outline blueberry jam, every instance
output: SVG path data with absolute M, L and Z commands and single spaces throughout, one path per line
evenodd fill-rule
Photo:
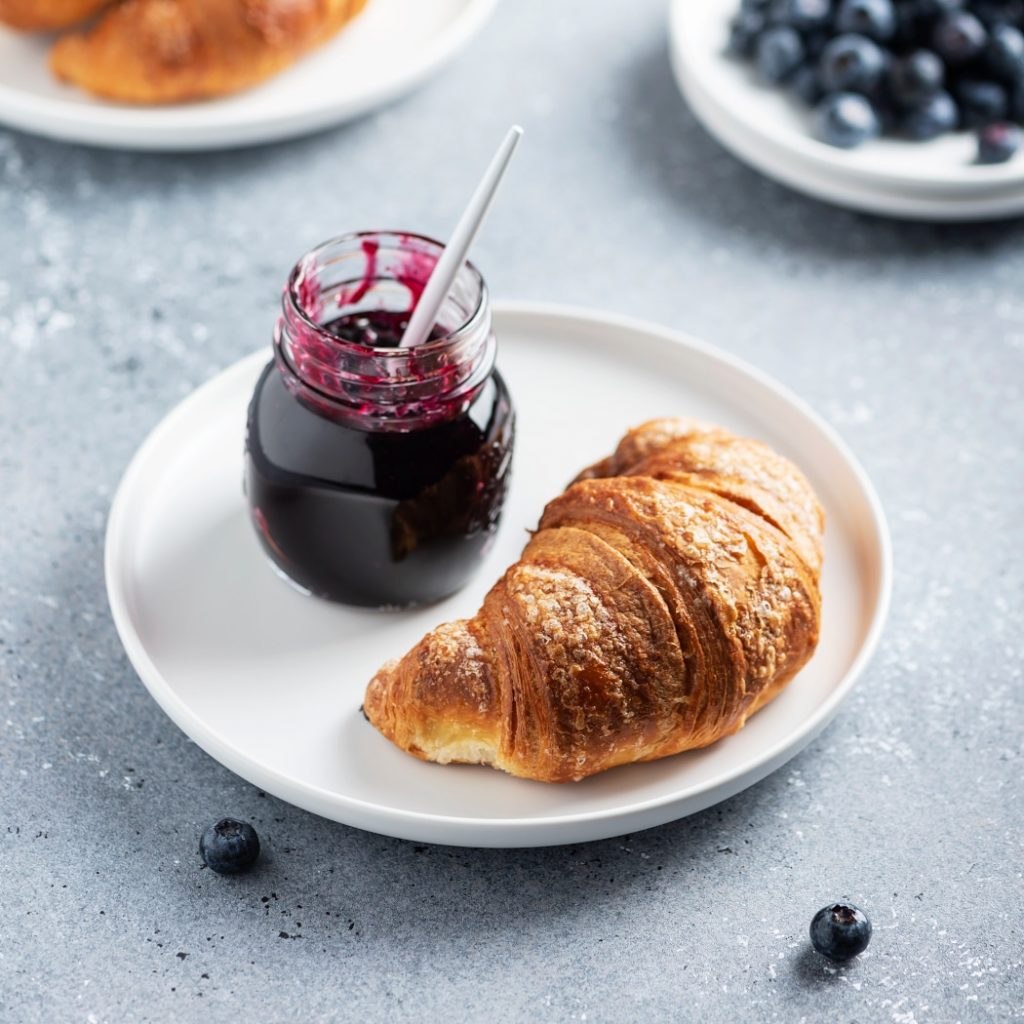
M 395 311 L 377 310 L 370 313 L 357 313 L 340 316 L 323 324 L 322 329 L 339 338 L 361 346 L 384 348 L 397 348 L 409 322 L 411 311 Z M 435 325 L 431 330 L 426 343 L 442 339 L 446 333 Z
M 397 347 L 420 289 L 403 281 L 399 272 L 409 259 L 400 254 L 413 245 L 418 260 L 437 243 L 405 235 L 383 237 L 368 253 L 364 235 L 337 240 L 317 251 L 316 289 L 309 285 L 309 263 L 287 290 L 272 362 L 262 371 L 249 408 L 245 486 L 253 523 L 266 555 L 294 584 L 318 596 L 360 606 L 412 606 L 437 600 L 459 589 L 477 568 L 497 528 L 508 480 L 515 423 L 509 393 L 493 366 L 495 344 L 483 281 L 468 263 L 429 339 L 412 350 Z M 338 247 L 362 253 L 364 277 L 356 287 L 331 281 L 346 272 L 333 257 Z

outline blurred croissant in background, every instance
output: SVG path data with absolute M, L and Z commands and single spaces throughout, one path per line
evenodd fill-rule
M 63 28 L 106 8 L 96 23 L 58 40 L 51 53 L 51 67 L 58 77 L 102 97 L 127 103 L 161 104 L 215 97 L 251 87 L 288 67 L 302 55 L 332 37 L 361 11 L 367 0 L 122 0 L 111 5 L 109 0 L 0 0 L 0 20 L 19 28 Z
M 0 21 L 18 29 L 27 30 L 54 30 L 69 27 L 90 16 L 110 4 L 110 0 L 0 0 Z

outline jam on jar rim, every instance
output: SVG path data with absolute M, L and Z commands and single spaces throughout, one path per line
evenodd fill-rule
M 465 261 L 438 317 L 437 329 L 445 333 L 410 349 L 361 344 L 329 330 L 333 317 L 324 315 L 325 302 L 337 314 L 367 298 L 379 286 L 396 285 L 408 291 L 410 315 L 443 248 L 442 243 L 416 233 L 377 231 L 338 236 L 311 250 L 291 271 L 282 296 L 282 310 L 274 331 L 275 359 L 288 390 L 321 414 L 366 430 L 409 432 L 455 418 L 470 406 L 493 371 L 497 344 L 491 327 L 487 287 L 475 265 Z M 362 255 L 363 273 L 330 281 L 331 271 Z M 372 322 L 374 309 L 371 305 L 364 314 Z M 378 260 L 390 261 L 383 271 L 378 269 Z

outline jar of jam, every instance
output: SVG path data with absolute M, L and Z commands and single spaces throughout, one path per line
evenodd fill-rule
M 496 532 L 507 487 L 513 443 L 514 413 L 506 385 L 495 368 L 496 345 L 486 284 L 473 264 L 464 263 L 427 340 L 410 349 L 398 345 L 443 245 L 413 233 L 373 232 L 335 238 L 305 256 L 290 273 L 274 338 L 274 359 L 263 369 L 248 410 L 245 486 L 252 521 L 266 555 L 285 577 L 307 593 L 349 604 L 374 607 L 407 607 L 435 601 L 458 590 L 478 567 Z

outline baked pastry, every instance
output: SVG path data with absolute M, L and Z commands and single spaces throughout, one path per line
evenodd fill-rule
M 60 38 L 51 51 L 51 67 L 59 77 L 100 96 L 124 102 L 146 104 L 170 103 L 224 95 L 255 85 L 293 63 L 301 55 L 330 38 L 360 12 L 367 0 L 125 0 L 107 12 L 93 28 Z
M 25 30 L 56 30 L 71 26 L 94 14 L 104 7 L 110 4 L 113 0 L 0 0 L 0 22 L 15 28 Z
M 548 505 L 520 560 L 492 587 L 476 617 L 439 626 L 400 660 L 384 665 L 367 687 L 363 709 L 370 722 L 400 748 L 426 761 L 487 764 L 521 777 L 550 782 L 577 780 L 620 764 L 656 759 L 709 744 L 741 728 L 748 717 L 774 698 L 812 656 L 819 633 L 823 513 L 805 476 L 765 444 L 691 421 L 661 418 L 629 432 L 610 457 L 589 468 Z

